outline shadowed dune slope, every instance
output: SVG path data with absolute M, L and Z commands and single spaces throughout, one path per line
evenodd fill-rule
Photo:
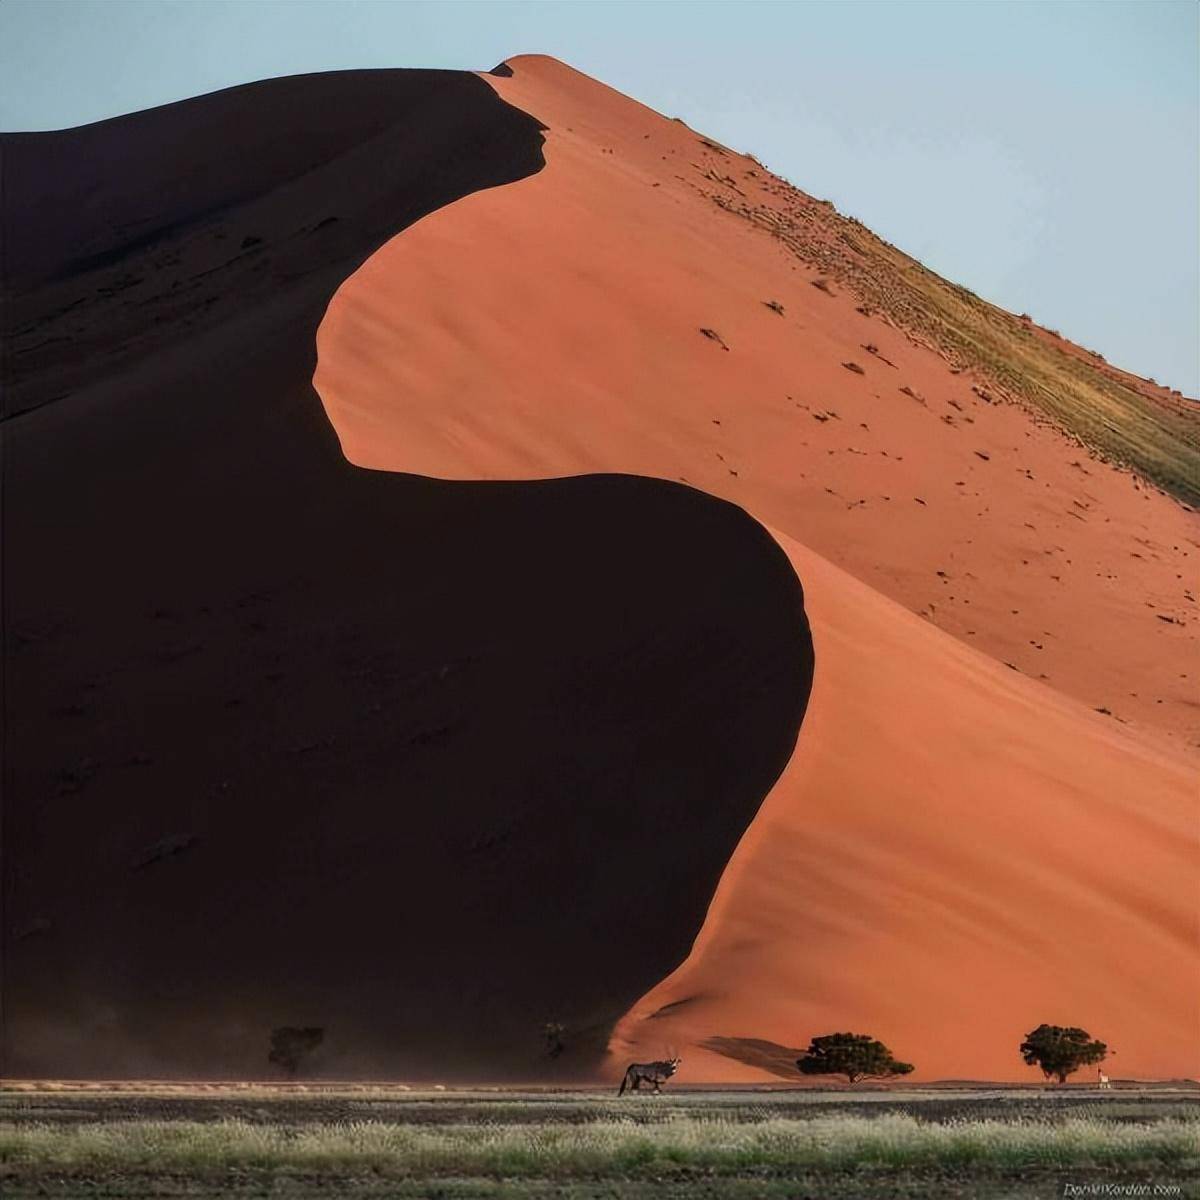
M 779 193 L 787 199 L 779 218 L 801 223 L 810 202 L 746 160 L 550 59 L 520 57 L 489 84 L 548 126 L 545 171 L 433 215 L 380 250 L 339 290 L 319 331 L 317 388 L 352 462 L 455 479 L 533 477 L 611 470 L 684 481 L 738 502 L 772 529 L 804 581 L 819 669 L 798 751 L 731 860 L 689 959 L 630 1010 L 613 1040 L 610 1066 L 684 1047 L 683 1080 L 764 1080 L 778 1069 L 779 1050 L 848 1027 L 881 1036 L 924 1077 L 1029 1079 L 1016 1048 L 1036 1023 L 1084 1024 L 1116 1049 L 1120 1074 L 1199 1075 L 1200 951 L 1197 940 L 1196 647 L 1193 586 L 1198 537 L 1196 516 L 1129 473 L 1090 456 L 1078 441 L 878 310 L 763 227 Z M 763 198 L 754 222 L 712 201 L 709 189 L 722 179 Z
M 360 469 L 345 461 L 312 386 L 315 328 L 336 285 L 385 239 L 432 210 L 541 169 L 541 128 L 470 74 L 388 71 L 301 77 L 250 86 L 75 131 L 5 138 L 4 588 L 3 1071 L 15 1075 L 263 1076 L 272 1026 L 321 1025 L 327 1037 L 312 1070 L 335 1075 L 522 1077 L 593 1070 L 616 1019 L 687 955 L 726 862 L 791 753 L 811 682 L 812 654 L 798 581 L 777 543 L 736 506 L 677 484 L 617 475 L 536 483 L 455 484 Z M 539 1026 L 552 1020 L 570 1028 L 568 1052 L 548 1069 Z

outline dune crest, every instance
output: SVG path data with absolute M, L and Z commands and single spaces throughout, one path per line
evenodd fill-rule
M 317 386 L 348 457 L 359 465 L 451 478 L 520 478 L 616 470 L 685 482 L 731 500 L 960 639 L 1093 707 L 1186 744 L 1200 744 L 1196 589 L 1200 520 L 1173 500 L 1103 461 L 1017 402 L 1004 403 L 979 379 L 863 307 L 852 292 L 824 276 L 756 226 L 717 205 L 697 186 L 719 171 L 747 190 L 774 185 L 762 167 L 549 58 L 513 58 L 513 77 L 486 77 L 492 87 L 546 124 L 546 171 L 432 215 L 378 251 L 340 291 L 319 330 Z

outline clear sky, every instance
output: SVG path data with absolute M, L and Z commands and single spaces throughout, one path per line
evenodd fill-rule
M 81 124 L 259 78 L 339 68 L 413 66 L 485 69 L 518 52 L 547 52 L 724 142 L 752 153 L 801 188 L 834 203 L 939 272 L 1009 309 L 1029 314 L 1118 363 L 1196 396 L 1200 391 L 1200 79 L 1200 4 L 1195 0 L 855 2 L 672 2 L 414 3 L 350 0 L 0 0 L 0 129 L 32 131 Z

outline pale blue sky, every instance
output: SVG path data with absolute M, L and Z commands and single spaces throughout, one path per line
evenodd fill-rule
M 348 0 L 0 0 L 0 129 L 47 129 L 79 124 L 252 80 L 291 73 L 358 67 L 416 66 L 484 69 L 517 52 L 548 52 L 720 140 L 753 153 L 804 190 L 825 197 L 934 269 L 1009 309 L 1026 312 L 1120 364 L 1196 395 L 1200 390 L 1197 332 L 1200 322 L 1200 82 L 1197 77 L 1200 6 L 1195 0 L 1024 2 L 778 2 L 424 3 Z

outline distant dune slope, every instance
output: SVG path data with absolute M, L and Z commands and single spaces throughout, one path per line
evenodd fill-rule
M 293 78 L 249 86 L 74 131 L 4 138 L 3 713 L 3 1072 L 12 1075 L 263 1076 L 273 1026 L 322 1025 L 327 1037 L 311 1069 L 326 1075 L 506 1078 L 592 1072 L 617 1018 L 686 956 L 727 860 L 791 753 L 811 682 L 812 654 L 798 581 L 779 545 L 738 507 L 674 483 L 620 476 L 539 483 L 450 483 L 365 470 L 346 463 L 312 386 L 316 326 L 335 287 L 384 240 L 437 208 L 542 167 L 540 126 L 470 74 L 386 71 Z M 540 1027 L 551 1020 L 570 1029 L 566 1054 L 551 1064 Z
M 816 687 L 797 753 L 729 865 L 689 959 L 630 1010 L 611 1045 L 615 1061 L 686 1046 L 683 1079 L 762 1079 L 810 1036 L 848 1027 L 875 1033 L 919 1066 L 919 1077 L 1029 1078 L 1015 1050 L 1024 1031 L 1042 1021 L 1085 1024 L 1117 1049 L 1120 1074 L 1200 1075 L 1197 815 L 1195 570 L 1200 534 L 1194 514 L 1129 473 L 1092 458 L 1072 437 L 957 364 L 952 348 L 901 330 L 839 278 L 820 273 L 792 245 L 710 199 L 714 173 L 742 191 L 781 192 L 760 167 L 549 59 L 518 57 L 492 86 L 547 126 L 546 171 L 432 215 L 380 250 L 339 290 L 319 331 L 316 384 L 349 459 L 366 466 L 459 479 L 531 478 L 613 470 L 682 481 L 736 501 L 772 527 L 804 582 L 814 620 Z M 1147 385 L 1125 383 L 1148 403 L 1172 406 Z

